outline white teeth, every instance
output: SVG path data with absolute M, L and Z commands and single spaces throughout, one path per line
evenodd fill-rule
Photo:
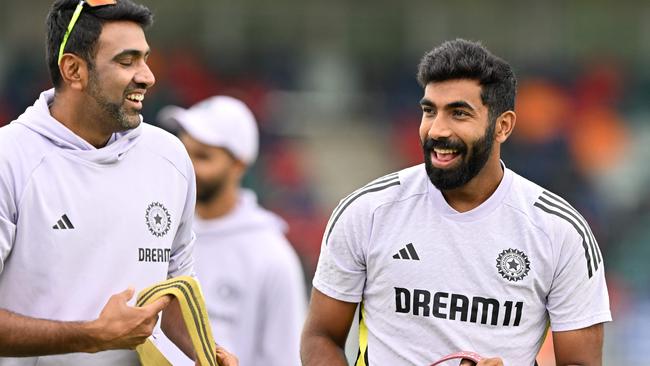
M 457 150 L 451 149 L 442 149 L 436 148 L 433 150 L 437 153 L 442 154 L 453 154 L 457 152 Z
M 127 99 L 140 102 L 141 101 L 144 99 L 144 95 L 142 94 L 130 94 L 126 96 Z

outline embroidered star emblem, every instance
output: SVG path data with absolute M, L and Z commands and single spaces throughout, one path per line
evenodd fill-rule
M 148 228 L 151 234 L 157 237 L 161 237 L 165 235 L 169 230 L 171 226 L 171 217 L 169 212 L 165 206 L 159 202 L 153 202 L 148 205 L 145 214 L 145 221 Z
M 505 279 L 509 281 L 516 282 L 524 279 L 530 270 L 530 262 L 527 255 L 523 251 L 516 249 L 510 248 L 502 251 L 498 256 L 496 260 L 496 266 L 499 274 Z
M 518 266 L 517 262 L 513 259 L 508 262 L 507 263 L 509 267 L 509 269 L 512 269 L 517 270 Z

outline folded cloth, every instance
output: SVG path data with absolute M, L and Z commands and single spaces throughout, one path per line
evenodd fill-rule
M 216 344 L 213 337 L 203 295 L 198 282 L 190 276 L 179 276 L 156 284 L 141 291 L 138 295 L 136 306 L 143 306 L 148 304 L 165 295 L 171 295 L 176 297 L 180 305 L 182 316 L 193 344 L 196 355 L 202 366 L 219 366 L 216 357 Z M 136 348 L 142 366 L 171 366 L 171 364 L 149 339 Z

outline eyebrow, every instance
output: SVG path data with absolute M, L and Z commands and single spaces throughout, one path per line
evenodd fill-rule
M 113 60 L 116 60 L 126 56 L 142 57 L 142 56 L 146 57 L 150 54 L 150 50 L 148 49 L 143 53 L 142 51 L 135 49 L 126 49 L 117 54 L 113 57 Z
M 423 106 L 428 106 L 433 107 L 434 105 L 430 100 L 426 98 L 422 98 L 419 103 Z
M 443 107 L 446 109 L 464 108 L 473 111 L 475 111 L 475 107 L 474 109 L 468 102 L 461 100 L 457 101 L 455 101 L 447 104 Z M 422 98 L 420 101 L 420 105 L 423 106 L 436 107 L 434 103 L 433 102 L 426 98 Z
M 464 108 L 473 111 L 475 110 L 468 102 L 460 100 L 461 101 L 455 101 L 447 104 L 445 107 L 447 109 Z

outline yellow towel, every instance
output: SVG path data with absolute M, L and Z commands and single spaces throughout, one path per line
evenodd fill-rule
M 136 305 L 141 306 L 148 304 L 165 295 L 175 296 L 179 302 L 183 318 L 192 342 L 196 355 L 202 366 L 218 366 L 215 344 L 205 306 L 205 302 L 198 283 L 194 278 L 187 276 L 180 276 L 156 284 L 141 291 L 138 295 Z M 171 366 L 171 364 L 150 340 L 135 348 L 143 366 Z

